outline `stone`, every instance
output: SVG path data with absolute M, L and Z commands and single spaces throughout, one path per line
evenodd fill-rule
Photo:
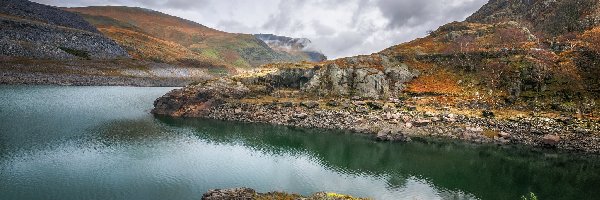
M 367 104 L 363 101 L 354 101 L 353 104 L 357 106 L 362 106 Z
M 366 103 L 368 107 L 369 106 L 371 109 L 378 110 L 379 110 L 383 108 L 384 104 L 379 102 L 374 101 L 370 101 Z
M 283 102 L 281 103 L 282 107 L 293 107 L 293 103 L 291 102 Z
M 495 116 L 494 112 L 488 110 L 484 110 L 483 112 L 482 110 L 482 116 L 486 118 L 494 118 Z
M 346 109 L 351 107 L 351 104 L 347 102 L 343 102 L 341 105 L 342 108 Z
M 247 200 L 254 199 L 255 194 L 256 196 L 256 191 L 252 189 L 248 188 L 235 188 L 231 189 L 218 189 L 210 190 L 202 196 L 202 200 L 215 200 L 232 199 Z
M 417 109 L 417 107 L 416 106 L 408 105 L 410 106 L 406 106 L 406 109 L 409 111 L 416 111 Z
M 466 130 L 472 132 L 477 132 L 479 133 L 484 131 L 483 128 L 479 127 L 466 127 Z
M 363 106 L 358 106 L 357 108 L 356 106 L 356 110 L 355 108 L 356 113 L 364 113 L 362 114 L 367 113 L 369 112 L 369 109 Z
M 362 100 L 361 99 L 361 97 L 359 96 L 353 96 L 352 95 L 351 100 L 356 101 Z
M 549 134 L 544 136 L 543 137 L 541 142 L 545 145 L 550 146 L 556 146 L 561 140 L 560 136 L 556 135 L 553 135 Z
M 302 102 L 301 105 L 305 107 L 310 109 L 315 108 L 319 106 L 319 103 L 314 101 L 308 101 L 306 102 Z
M 457 116 L 454 114 L 449 114 L 443 117 L 444 121 L 449 122 L 454 122 L 458 121 L 456 119 Z
M 376 139 L 380 141 L 384 141 L 401 142 L 407 142 L 411 141 L 410 137 L 398 130 L 395 130 L 386 129 L 379 131 L 377 134 Z
M 414 127 L 415 126 L 418 127 L 426 126 L 431 123 L 431 120 L 423 119 L 419 119 L 413 122 Z
M 296 113 L 292 115 L 294 118 L 301 119 L 306 119 L 308 116 L 308 114 L 304 113 Z
M 502 131 L 498 133 L 498 136 L 502 138 L 507 139 L 511 137 L 511 135 L 509 133 Z
M 331 100 L 327 102 L 327 106 L 334 107 L 338 107 L 340 105 L 337 101 L 333 100 Z
M 428 111 L 426 112 L 425 112 L 424 116 L 427 117 L 432 117 L 436 116 L 436 114 L 432 112 Z
M 235 112 L 233 113 L 238 114 L 242 112 L 242 109 L 238 108 L 233 111 Z

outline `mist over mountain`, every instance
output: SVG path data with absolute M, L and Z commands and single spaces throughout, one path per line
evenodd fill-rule
M 279 36 L 271 34 L 254 34 L 257 38 L 263 41 L 273 49 L 285 52 L 296 54 L 300 53 L 300 54 L 304 53 L 309 57 L 311 61 L 316 62 L 327 60 L 327 57 L 316 48 L 312 43 L 312 41 L 306 38 L 290 38 L 292 37 Z

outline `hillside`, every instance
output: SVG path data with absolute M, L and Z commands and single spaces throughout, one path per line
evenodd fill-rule
M 144 59 L 186 66 L 201 67 L 220 67 L 229 71 L 234 71 L 238 69 L 245 70 L 267 63 L 285 61 L 300 61 L 308 59 L 301 55 L 295 55 L 280 51 L 276 51 L 272 49 L 262 41 L 249 34 L 234 34 L 215 30 L 194 22 L 147 9 L 127 7 L 104 6 L 104 7 L 65 8 L 65 10 L 79 13 L 89 22 L 96 26 L 101 32 L 115 40 L 126 49 L 135 58 Z
M 2 0 L 0 4 L 0 34 L 2 37 L 0 40 L 0 56 L 16 58 L 51 59 L 107 59 L 124 58 L 129 56 L 120 46 L 113 41 L 107 38 L 79 16 L 75 14 L 61 10 L 57 8 L 27 1 L 17 0 Z
M 442 26 L 427 37 L 389 48 L 380 53 L 404 60 L 409 66 L 422 71 L 422 75 L 407 85 L 407 91 L 418 94 L 437 94 L 466 97 L 473 96 L 473 101 L 493 107 L 522 107 L 532 109 L 547 109 L 591 114 L 592 110 L 597 110 L 597 102 L 600 96 L 600 59 L 599 42 L 597 34 L 600 29 L 598 22 L 600 14 L 598 1 L 491 1 L 464 22 L 455 22 Z

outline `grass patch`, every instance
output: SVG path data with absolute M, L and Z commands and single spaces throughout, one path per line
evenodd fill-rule
M 202 49 L 201 51 L 201 55 L 206 57 L 209 58 L 215 59 L 219 59 L 219 52 L 218 52 L 214 49 Z
M 86 51 L 74 49 L 69 48 L 65 47 L 59 47 L 59 49 L 60 49 L 71 55 L 86 59 L 90 59 L 90 56 L 88 52 Z

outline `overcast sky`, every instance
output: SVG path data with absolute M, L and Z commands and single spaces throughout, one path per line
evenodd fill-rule
M 481 7 L 488 0 L 75 0 L 33 0 L 40 3 L 58 6 L 74 7 L 98 5 L 119 5 L 141 7 L 147 8 L 191 20 L 210 27 L 229 32 L 244 33 L 270 33 L 293 37 L 305 37 L 310 39 L 314 45 L 330 58 L 336 58 L 377 52 L 390 46 L 424 36 L 428 30 L 434 30 L 439 26 L 454 21 L 461 21 Z

